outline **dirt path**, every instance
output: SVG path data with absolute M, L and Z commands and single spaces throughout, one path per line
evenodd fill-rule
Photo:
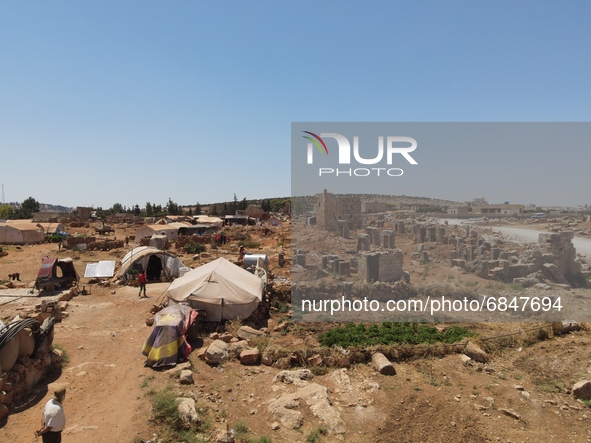
M 111 294 L 111 289 L 94 287 L 90 296 L 79 296 L 71 301 L 68 308 L 69 317 L 55 327 L 55 343 L 66 350 L 70 360 L 57 380 L 49 386 L 47 392 L 19 413 L 10 415 L 7 423 L 0 431 L 0 441 L 34 442 L 33 431 L 39 427 L 43 405 L 51 396 L 53 385 L 59 384 L 67 387 L 67 398 L 64 406 L 67 417 L 67 425 L 63 435 L 63 442 L 101 443 L 106 442 L 131 442 L 134 435 L 145 434 L 146 420 L 149 415 L 149 403 L 145 399 L 141 387 L 142 380 L 151 370 L 143 367 L 144 358 L 141 354 L 141 347 L 150 330 L 145 324 L 151 304 L 167 285 L 167 283 L 149 285 L 148 290 L 152 295 L 151 299 L 138 300 L 136 289 L 131 287 L 118 287 L 115 294 Z

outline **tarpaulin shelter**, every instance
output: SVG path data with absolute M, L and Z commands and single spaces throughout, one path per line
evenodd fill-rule
M 36 279 L 35 286 L 37 289 L 54 290 L 57 286 L 68 287 L 77 285 L 79 280 L 79 276 L 76 270 L 72 258 L 67 258 L 59 259 L 56 257 L 45 257 L 43 260 Z
M 199 313 L 187 306 L 179 304 L 172 304 L 163 309 L 156 314 L 154 327 L 150 335 L 144 344 L 141 353 L 147 357 L 145 366 L 152 367 L 157 367 L 171 365 L 175 365 L 179 359 L 186 359 L 191 351 L 191 345 L 185 340 L 185 335 Z
M 166 245 L 168 241 L 168 239 L 165 235 L 153 234 L 149 241 L 149 246 L 151 246 L 156 248 L 160 250 L 162 250 L 166 249 Z
M 256 310 L 263 297 L 264 283 L 260 278 L 239 267 L 224 258 L 220 258 L 190 271 L 181 277 L 173 281 L 165 293 L 169 299 L 179 302 L 184 301 L 189 302 L 194 309 L 205 310 L 207 321 L 218 321 L 239 318 L 246 319 Z
M 117 273 L 117 277 L 125 277 L 127 272 L 130 268 L 140 271 L 142 270 L 146 272 L 148 281 L 160 281 L 162 277 L 169 278 L 175 278 L 179 276 L 179 269 L 184 266 L 180 259 L 172 253 L 167 251 L 162 251 L 154 247 L 146 246 L 140 246 L 133 249 L 126 254 L 122 260 L 120 268 Z

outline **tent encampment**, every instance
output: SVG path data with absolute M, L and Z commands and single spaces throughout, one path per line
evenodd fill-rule
M 220 258 L 188 272 L 183 276 L 173 281 L 165 293 L 169 299 L 178 302 L 187 301 L 194 309 L 206 311 L 206 321 L 218 321 L 239 318 L 246 319 L 256 310 L 263 297 L 264 283 L 260 278 L 237 266 L 224 258 Z
M 57 286 L 64 287 L 68 287 L 77 285 L 79 281 L 79 276 L 76 270 L 72 259 L 70 258 L 59 259 L 56 257 L 45 257 L 42 262 L 35 284 L 35 287 L 40 290 L 54 290 Z
M 179 269 L 185 267 L 177 256 L 170 252 L 160 250 L 154 247 L 146 246 L 142 246 L 134 248 L 126 254 L 122 260 L 121 265 L 117 273 L 117 277 L 126 279 L 128 269 L 144 270 L 147 275 L 148 281 L 160 281 L 162 277 L 168 278 L 175 278 L 179 276 Z

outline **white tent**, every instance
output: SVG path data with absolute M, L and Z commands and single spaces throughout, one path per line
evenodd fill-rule
M 121 262 L 121 266 L 117 273 L 117 277 L 125 276 L 126 271 L 132 266 L 140 267 L 147 272 L 148 280 L 159 280 L 163 277 L 168 278 L 178 277 L 180 270 L 184 266 L 180 259 L 172 253 L 167 251 L 162 251 L 154 247 L 147 246 L 135 247 L 125 255 Z
M 216 260 L 192 270 L 173 281 L 165 293 L 169 299 L 177 302 L 189 301 L 192 308 L 206 311 L 208 321 L 219 321 L 223 319 L 230 320 L 239 317 L 246 320 L 257 308 L 262 299 L 264 284 L 262 280 L 249 272 L 223 258 Z

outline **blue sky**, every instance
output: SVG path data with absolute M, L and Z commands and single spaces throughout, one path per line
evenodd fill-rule
M 290 122 L 358 122 L 591 121 L 591 26 L 591 4 L 587 1 L 461 1 L 279 2 L 265 1 L 206 2 L 104 1 L 96 2 L 62 1 L 25 2 L 3 1 L 0 5 L 0 182 L 4 185 L 6 201 L 21 201 L 30 196 L 41 202 L 77 206 L 111 207 L 115 203 L 144 206 L 146 201 L 164 205 L 169 197 L 181 205 L 246 198 L 250 199 L 290 195 Z M 571 205 L 589 203 L 588 177 L 579 165 L 591 163 L 591 149 L 573 158 L 574 173 L 566 168 L 556 171 L 565 189 L 548 192 L 539 173 L 526 167 L 520 169 L 520 180 L 532 188 L 527 203 Z M 460 201 L 484 195 L 491 203 L 514 199 L 493 189 L 468 191 L 456 180 L 446 185 L 445 178 L 428 176 L 413 195 L 428 196 L 436 188 L 438 196 Z M 450 162 L 463 162 L 461 153 L 450 153 Z M 543 160 L 551 169 L 552 155 Z M 484 152 L 477 160 L 487 161 Z

